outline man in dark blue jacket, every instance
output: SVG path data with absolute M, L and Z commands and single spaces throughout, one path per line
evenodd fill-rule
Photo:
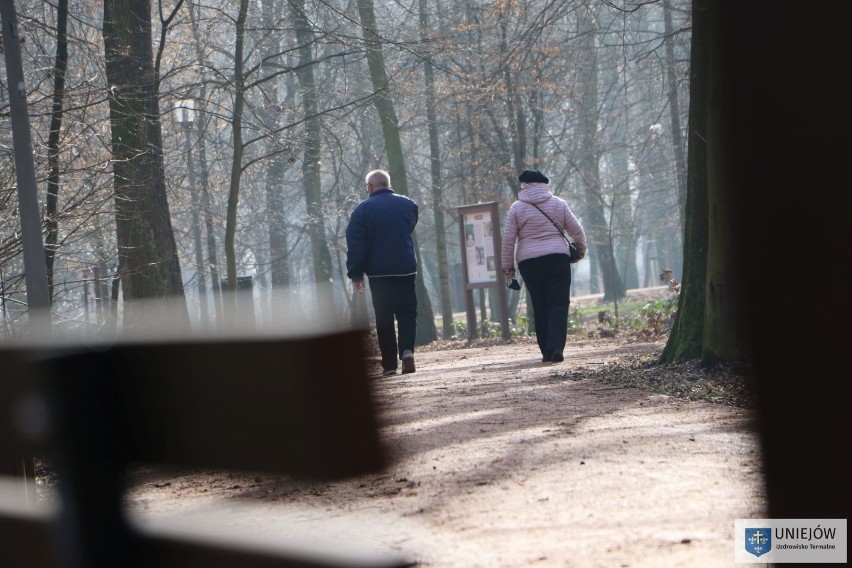
M 385 170 L 373 170 L 366 175 L 368 197 L 357 206 L 352 214 L 346 231 L 347 247 L 347 275 L 352 281 L 354 292 L 361 294 L 364 290 L 364 275 L 369 276 L 371 293 L 376 321 L 376 328 L 384 376 L 397 373 L 398 357 L 402 362 L 402 374 L 415 372 L 414 347 L 416 328 L 416 304 L 415 281 L 417 266 L 413 240 L 413 232 L 418 221 L 418 205 L 409 198 L 395 193 L 390 186 L 390 176 Z M 395 318 L 399 333 L 398 342 L 394 326 Z

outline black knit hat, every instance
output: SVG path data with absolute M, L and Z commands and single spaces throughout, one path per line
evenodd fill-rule
M 549 179 L 543 174 L 537 170 L 525 170 L 519 177 L 519 181 L 523 183 L 538 183 L 549 184 Z

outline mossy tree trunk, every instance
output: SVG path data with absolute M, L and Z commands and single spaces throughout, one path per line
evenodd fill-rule
M 374 103 L 381 122 L 388 160 L 388 170 L 391 177 L 393 189 L 400 194 L 409 195 L 407 177 L 399 129 L 398 120 L 389 90 L 389 86 L 381 44 L 382 38 L 378 35 L 373 0 L 359 0 L 357 2 L 367 54 L 367 60 L 374 91 Z M 415 251 L 419 268 L 416 278 L 416 287 L 418 319 L 416 344 L 425 345 L 437 340 L 437 334 L 432 307 L 423 276 L 423 264 L 417 239 L 415 234 L 414 239 Z
M 735 160 L 731 160 L 732 149 L 739 144 L 738 125 L 730 119 L 733 105 L 730 95 L 738 90 L 728 69 L 726 38 L 720 31 L 726 25 L 718 20 L 717 8 L 703 1 L 693 3 L 693 22 L 688 184 L 685 232 L 683 290 L 676 323 L 661 359 L 666 362 L 700 357 L 703 365 L 744 360 L 746 340 L 743 323 L 742 280 L 737 268 L 737 257 L 741 249 L 740 222 L 742 195 L 731 188 L 739 187 Z
M 723 24 L 714 19 L 716 7 L 709 6 L 710 21 L 709 96 L 707 108 L 707 134 L 708 236 L 705 315 L 701 359 L 705 365 L 726 361 L 742 360 L 743 356 L 743 328 L 739 319 L 741 304 L 741 290 L 734 260 L 739 251 L 738 227 L 735 221 L 740 214 L 737 204 L 742 197 L 731 189 L 736 186 L 737 171 L 735 162 L 730 159 L 731 145 L 737 144 L 737 125 L 730 121 L 731 103 L 727 96 L 738 89 L 727 68 L 727 61 L 718 55 L 728 49 L 723 44 L 729 40 L 712 27 Z M 754 192 L 758 188 L 748 188 Z
M 117 238 L 121 284 L 126 301 L 145 299 L 179 299 L 177 310 L 172 304 L 163 314 L 173 321 L 188 322 L 180 267 L 167 199 L 162 150 L 162 138 L 158 97 L 158 82 L 153 64 L 151 24 L 151 6 L 149 0 L 105 0 L 103 30 L 111 126 Z M 125 323 L 131 323 L 134 317 L 131 310 L 125 310 Z
M 684 221 L 684 261 L 681 292 L 679 298 L 675 323 L 659 362 L 665 363 L 701 357 L 703 352 L 708 242 L 707 131 L 708 69 L 709 58 L 708 31 L 708 19 L 706 15 L 706 0 L 694 0 L 693 5 L 693 19 L 691 49 L 687 192 Z

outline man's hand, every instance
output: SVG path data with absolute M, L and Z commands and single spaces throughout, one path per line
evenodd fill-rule
M 352 280 L 353 291 L 359 294 L 363 294 L 365 286 L 364 284 L 364 280 Z
M 508 269 L 503 269 L 504 275 L 507 279 L 515 279 L 516 277 L 516 272 L 514 268 L 510 268 Z

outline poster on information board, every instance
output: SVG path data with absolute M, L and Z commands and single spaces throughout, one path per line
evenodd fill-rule
M 463 215 L 463 222 L 465 238 L 465 254 L 467 269 L 468 282 L 473 284 L 497 282 L 496 261 L 496 255 L 500 252 L 495 250 L 495 245 L 493 235 L 493 220 L 491 211 L 477 211 Z

